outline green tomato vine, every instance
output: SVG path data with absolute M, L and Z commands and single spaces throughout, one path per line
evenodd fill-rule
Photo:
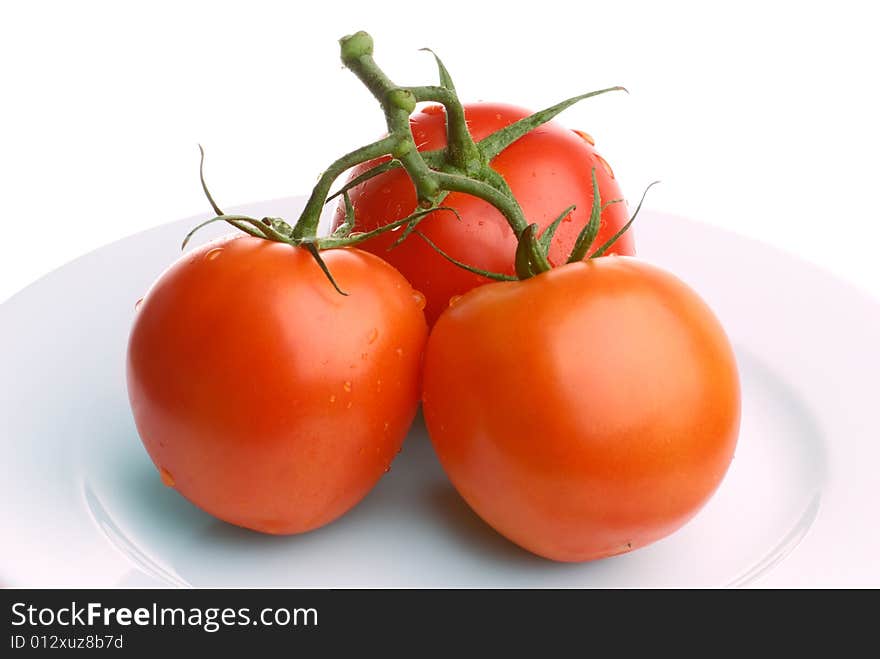
M 515 122 L 476 142 L 471 135 L 452 78 L 440 58 L 432 51 L 439 73 L 440 84 L 436 86 L 400 86 L 391 81 L 373 58 L 373 38 L 364 31 L 340 38 L 340 54 L 344 66 L 354 73 L 378 101 L 385 115 L 388 134 L 379 140 L 350 152 L 337 159 L 321 175 L 296 222 L 292 225 L 282 219 L 269 217 L 258 219 L 242 215 L 226 215 L 213 199 L 204 178 L 204 151 L 201 147 L 200 178 L 203 190 L 216 216 L 194 228 L 183 241 L 184 248 L 197 230 L 212 222 L 223 221 L 252 236 L 306 248 L 338 292 L 344 295 L 320 254 L 321 250 L 354 246 L 387 231 L 404 228 L 392 248 L 415 233 L 440 254 L 458 266 L 493 280 L 525 279 L 550 269 L 548 253 L 552 237 L 560 223 L 575 207 L 568 207 L 539 235 L 537 224 L 529 223 L 505 180 L 490 165 L 492 159 L 517 140 L 579 101 L 613 91 L 627 91 L 623 87 L 615 86 L 575 96 Z M 436 210 L 449 210 L 458 215 L 454 208 L 442 205 L 450 192 L 466 193 L 490 203 L 504 216 L 518 240 L 515 261 L 515 276 L 481 270 L 453 258 L 417 230 L 418 223 Z M 399 167 L 404 169 L 414 185 L 419 207 L 407 217 L 369 232 L 354 233 L 354 209 L 348 194 L 351 189 L 374 177 Z M 446 113 L 447 146 L 438 150 L 419 152 L 410 125 L 410 116 L 421 102 L 441 103 Z M 598 232 L 602 209 L 623 200 L 617 199 L 602 204 L 593 169 L 593 204 L 589 221 L 578 236 L 568 263 L 584 259 Z M 345 207 L 345 221 L 332 235 L 324 237 L 316 236 L 324 204 L 341 196 Z M 387 156 L 391 157 L 354 178 L 335 192 L 330 192 L 334 182 L 352 167 Z M 609 240 L 593 252 L 592 258 L 600 256 L 631 226 L 644 200 L 644 195 L 630 221 Z

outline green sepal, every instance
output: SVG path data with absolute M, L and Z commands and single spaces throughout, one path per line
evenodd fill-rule
M 320 255 L 320 251 L 314 242 L 308 241 L 302 241 L 300 245 L 309 252 L 322 271 L 338 293 L 344 296 L 348 296 L 348 293 L 341 289 L 330 271 L 326 263 Z
M 439 210 L 451 211 L 456 217 L 459 222 L 462 219 L 457 210 L 451 207 L 443 206 L 433 206 L 430 208 L 417 210 L 405 219 L 409 220 L 400 236 L 387 248 L 389 251 L 397 247 L 407 239 L 412 233 L 420 222 L 433 212 Z M 438 202 L 442 201 L 449 193 L 444 191 L 438 198 Z
M 523 231 L 519 237 L 515 254 L 515 269 L 520 279 L 526 279 L 536 274 L 533 268 L 532 259 L 532 246 L 529 244 L 535 240 L 536 224 L 529 224 Z
M 429 48 L 422 48 L 421 51 L 430 53 L 434 58 L 437 65 L 439 76 L 441 86 L 455 93 L 455 87 L 451 77 L 447 69 L 437 54 Z
M 199 171 L 201 186 L 204 193 L 216 216 L 223 216 L 224 212 L 219 207 L 213 198 L 208 188 L 204 175 L 205 150 L 200 143 L 198 146 L 200 153 L 200 162 Z
M 635 220 L 640 210 L 648 192 L 652 187 L 661 181 L 654 181 L 646 187 L 635 211 L 626 224 L 619 230 L 607 241 L 601 246 L 594 251 L 590 258 L 597 258 L 603 256 L 608 249 L 628 230 Z
M 571 205 L 562 212 L 551 224 L 547 226 L 538 239 L 539 245 L 545 256 L 549 256 L 549 252 L 552 240 L 559 225 L 568 215 L 576 209 L 576 205 Z
M 416 224 L 425 216 L 436 210 L 450 210 L 458 216 L 457 212 L 450 207 L 433 207 L 416 211 L 410 215 L 368 232 L 348 232 L 342 235 L 337 235 L 339 229 L 333 234 L 325 238 L 318 238 L 313 241 L 321 249 L 329 249 L 354 246 L 380 235 L 404 226 Z M 410 231 L 404 233 L 409 236 Z
M 281 236 L 289 239 L 293 230 L 289 224 L 281 218 L 273 217 L 265 217 L 260 221 Z
M 489 135 L 477 143 L 478 148 L 487 160 L 491 160 L 514 142 L 541 125 L 550 121 L 567 108 L 582 100 L 613 91 L 627 91 L 624 87 L 617 86 L 591 92 L 570 98 L 515 122 Z
M 495 281 L 519 281 L 518 277 L 502 273 L 498 273 L 477 268 L 456 259 L 447 253 L 438 246 L 423 233 L 415 229 L 415 234 L 422 238 L 426 243 L 440 255 L 456 266 L 475 274 L 482 276 Z
M 581 231 L 578 236 L 567 263 L 572 263 L 583 260 L 596 237 L 599 231 L 601 224 L 601 217 L 602 207 L 595 167 L 591 171 L 592 184 L 593 190 L 593 198 L 590 217 L 588 222 Z
M 351 232 L 355 225 L 355 211 L 349 195 L 347 191 L 343 191 L 342 193 L 344 201 L 345 213 L 345 217 L 344 221 L 331 235 L 332 238 L 346 238 Z
M 185 249 L 188 244 L 195 233 L 204 227 L 215 222 L 224 221 L 236 228 L 254 237 L 265 239 L 271 239 L 268 233 L 266 225 L 260 221 L 246 216 L 234 215 L 219 215 L 201 223 L 189 231 L 183 240 L 181 246 L 181 250 Z

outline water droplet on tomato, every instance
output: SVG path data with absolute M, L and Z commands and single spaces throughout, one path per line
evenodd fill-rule
M 478 226 L 484 226 L 485 224 L 486 223 L 482 220 L 479 220 L 478 222 Z
M 213 248 L 206 253 L 204 257 L 206 261 L 213 261 L 221 255 L 223 248 Z
M 606 172 L 612 179 L 615 178 L 613 171 L 607 161 L 598 154 L 595 154 L 595 156 L 599 161 L 602 165 Z
M 353 405 L 353 402 L 351 401 L 349 401 L 346 406 L 346 409 L 351 409 Z
M 386 431 L 389 429 L 390 425 L 391 424 L 387 421 L 385 422 L 384 423 L 383 430 Z
M 573 129 L 573 132 L 579 136 L 591 145 L 595 145 L 595 141 L 593 137 L 589 134 L 583 131 L 577 129 Z
M 395 351 L 398 356 L 399 357 L 403 357 L 404 352 L 402 348 L 400 347 L 399 347 L 395 349 Z
M 362 353 L 361 354 L 361 359 L 363 360 L 367 360 L 368 356 L 368 353 L 364 352 Z
M 391 470 L 391 466 L 389 465 L 384 469 L 384 473 L 388 474 Z
M 135 310 L 137 311 L 140 307 L 143 301 L 143 298 L 139 298 L 136 302 L 134 306 Z
M 165 486 L 173 488 L 175 485 L 175 481 L 172 475 L 168 470 L 164 468 L 160 468 L 160 475 L 162 482 Z
M 376 384 L 376 391 L 379 392 L 381 391 L 382 382 L 381 379 L 377 379 Z
M 373 328 L 370 332 L 368 336 L 368 343 L 371 344 L 377 339 L 378 335 L 378 330 L 377 328 Z
M 454 295 L 450 297 L 448 305 L 451 307 L 457 304 L 460 300 L 462 296 L 460 295 Z
M 502 118 L 502 114 L 497 112 L 495 116 L 497 120 L 501 120 Z
M 351 392 L 352 388 L 352 384 L 349 380 L 343 383 L 343 388 L 345 392 Z
M 335 403 L 336 399 L 336 396 L 332 394 L 331 394 L 329 398 L 329 402 L 332 404 Z
M 416 305 L 420 310 L 424 310 L 426 303 L 426 299 L 424 295 L 419 291 L 414 289 L 412 293 L 413 299 Z

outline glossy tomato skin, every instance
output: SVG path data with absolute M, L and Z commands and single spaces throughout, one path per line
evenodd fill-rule
M 591 170 L 595 169 L 602 203 L 624 197 L 610 166 L 596 151 L 588 137 L 550 121 L 508 147 L 492 161 L 492 167 L 504 177 L 529 220 L 544 228 L 570 205 L 578 206 L 559 227 L 550 250 L 550 261 L 555 264 L 564 264 L 580 231 L 588 221 L 593 201 Z M 516 240 L 502 214 L 489 204 L 466 194 L 452 193 L 442 203 L 459 211 L 461 222 L 449 211 L 437 211 L 419 225 L 421 231 L 451 256 L 480 269 L 513 274 Z M 391 251 L 387 249 L 399 234 L 387 233 L 359 245 L 393 264 L 427 299 L 426 316 L 431 326 L 452 298 L 488 281 L 451 264 L 415 235 Z M 404 171 L 396 169 L 373 179 L 351 190 L 357 231 L 368 231 L 409 215 L 417 206 L 413 185 Z M 527 110 L 499 103 L 477 103 L 465 105 L 466 120 L 476 141 L 530 114 Z M 441 105 L 428 105 L 410 117 L 414 138 L 420 150 L 432 150 L 445 146 L 445 115 Z M 600 246 L 629 220 L 626 203 L 608 205 L 602 215 L 602 225 L 594 246 Z M 626 233 L 612 246 L 611 254 L 634 255 L 633 233 Z M 344 210 L 339 205 L 334 226 L 343 222 Z M 352 178 L 370 167 L 371 163 L 354 169 Z
M 735 358 L 726 335 L 712 312 L 691 289 L 667 272 L 630 257 L 609 257 L 564 266 L 522 282 L 490 284 L 471 291 L 444 313 L 433 328 L 426 351 L 423 398 L 425 420 L 435 449 L 452 483 L 477 514 L 504 536 L 535 554 L 559 561 L 586 561 L 621 553 L 649 544 L 677 530 L 700 509 L 719 485 L 732 459 L 740 422 L 740 388 Z
M 138 307 L 128 346 L 127 377 L 129 397 L 140 438 L 164 480 L 200 508 L 230 523 L 271 534 L 293 534 L 320 527 L 348 511 L 375 485 L 400 449 L 418 405 L 421 359 L 427 331 L 419 296 L 397 271 L 373 255 L 353 249 L 323 251 L 324 259 L 347 296 L 337 293 L 305 250 L 242 235 L 206 245 L 185 255 L 159 278 Z

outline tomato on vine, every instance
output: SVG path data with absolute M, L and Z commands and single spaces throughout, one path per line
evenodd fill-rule
M 140 438 L 164 481 L 200 508 L 225 521 L 265 533 L 290 534 L 313 530 L 339 517 L 361 500 L 384 474 L 399 451 L 419 405 L 421 359 L 427 335 L 423 297 L 387 262 L 351 246 L 359 242 L 344 230 L 322 240 L 314 236 L 318 218 L 305 212 L 293 228 L 280 218 L 254 218 L 223 213 L 201 179 L 216 216 L 193 231 L 210 222 L 225 221 L 246 234 L 211 242 L 187 253 L 161 275 L 138 305 L 127 350 L 127 382 L 130 402 Z
M 408 431 L 418 405 L 420 364 L 427 333 L 420 297 L 403 277 L 384 261 L 357 249 L 331 249 L 322 256 L 347 297 L 335 292 L 306 249 L 244 235 L 202 245 L 184 256 L 158 279 L 139 305 L 128 348 L 128 390 L 138 431 L 164 482 L 204 510 L 230 523 L 271 534 L 297 533 L 323 526 L 356 505 L 388 469 Z
M 477 514 L 501 534 L 532 553 L 559 561 L 586 561 L 634 550 L 672 533 L 695 514 L 718 487 L 732 459 L 740 421 L 740 393 L 735 357 L 722 327 L 705 303 L 685 284 L 667 272 L 633 258 L 611 256 L 568 264 L 522 281 L 492 283 L 467 293 L 440 316 L 429 337 L 425 361 L 423 407 L 426 424 L 437 454 L 453 485 Z
M 566 208 L 572 207 L 558 227 L 548 255 L 551 264 L 563 264 L 588 219 L 594 198 L 591 172 L 595 171 L 601 200 L 620 202 L 624 196 L 609 164 L 596 152 L 591 136 L 549 122 L 525 134 L 501 150 L 492 135 L 531 115 L 526 110 L 500 103 L 464 104 L 464 115 L 471 137 L 484 152 L 479 155 L 506 183 L 527 218 L 543 230 Z M 420 221 L 419 230 L 450 256 L 481 269 L 513 274 L 517 239 L 501 213 L 487 201 L 465 193 L 452 192 L 442 203 L 457 210 L 457 218 L 449 211 L 438 211 Z M 362 244 L 361 248 L 376 254 L 396 267 L 427 299 L 426 314 L 429 324 L 433 324 L 452 298 L 488 281 L 485 277 L 457 267 L 442 257 L 424 241 L 409 239 L 391 249 L 396 234 L 384 233 Z M 370 231 L 405 217 L 418 207 L 414 185 L 403 170 L 395 168 L 351 188 L 349 192 L 355 215 L 355 231 Z M 440 151 L 447 146 L 447 116 L 442 105 L 431 104 L 412 114 L 410 126 L 420 151 Z M 597 242 L 605 242 L 627 222 L 628 215 L 625 203 L 610 203 L 603 209 Z M 625 233 L 609 248 L 608 253 L 634 255 L 632 232 Z M 378 164 L 370 161 L 354 169 L 349 180 L 355 180 Z M 339 203 L 335 220 L 336 227 L 345 221 L 345 206 Z

